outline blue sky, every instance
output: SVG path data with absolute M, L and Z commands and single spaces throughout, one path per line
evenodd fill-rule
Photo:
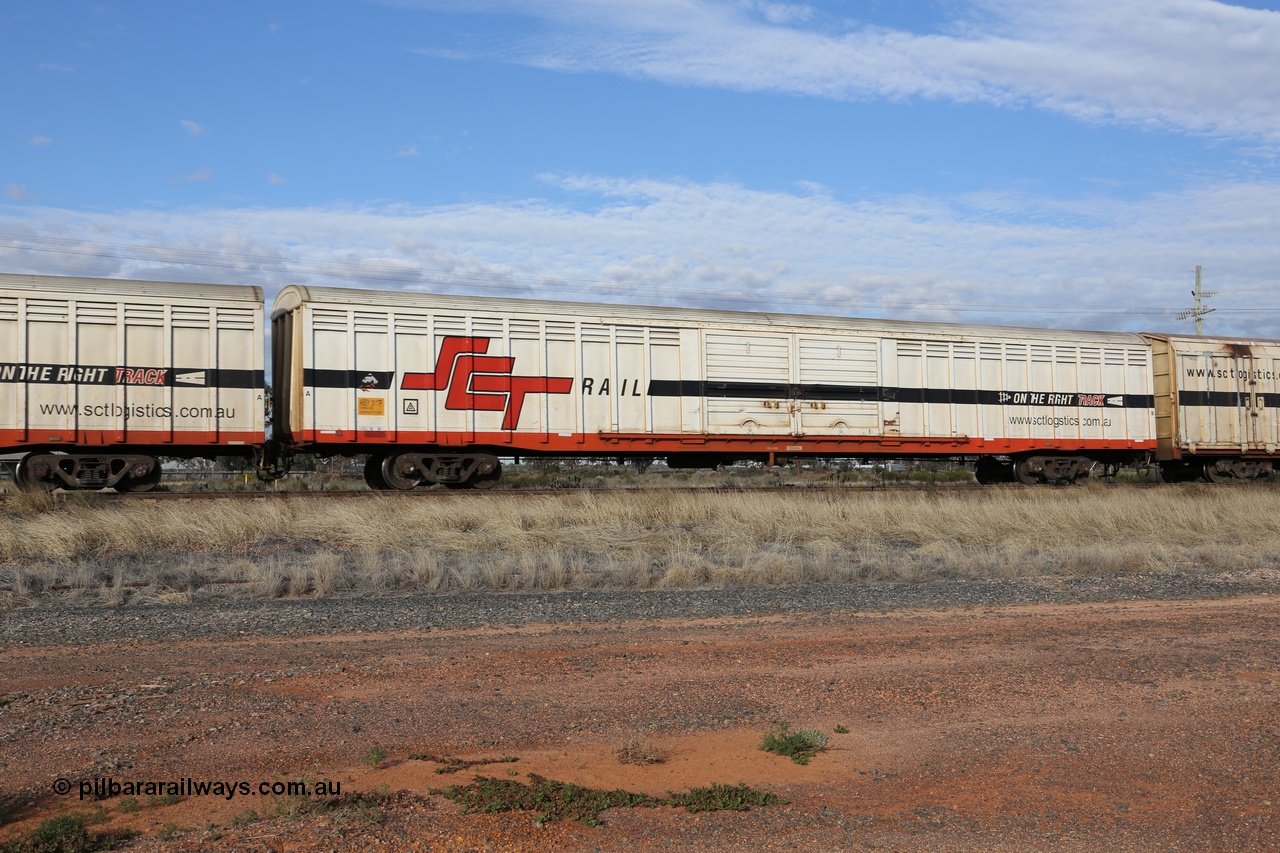
M 1280 4 L 1195 0 L 871 0 L 801 4 L 740 0 L 384 0 L 106 3 L 48 0 L 1 7 L 0 271 L 256 283 L 272 292 L 290 282 L 915 319 L 1109 329 L 1191 330 L 1173 315 L 1188 307 L 1197 263 L 1214 297 L 1206 331 L 1280 338 Z

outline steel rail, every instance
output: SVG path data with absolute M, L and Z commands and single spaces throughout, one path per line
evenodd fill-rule
M 501 488 L 482 490 L 435 488 L 407 490 L 309 490 L 183 491 L 155 490 L 146 492 L 82 491 L 56 490 L 47 494 L 55 501 L 74 500 L 84 496 L 100 501 L 182 502 L 228 500 L 304 500 L 340 498 L 363 500 L 380 498 L 391 499 L 468 500 L 485 497 L 522 498 L 576 495 L 683 494 L 729 495 L 733 494 L 848 495 L 899 492 L 965 494 L 1009 489 L 1068 488 L 1072 486 L 1028 486 L 1017 484 L 985 485 L 974 483 L 874 483 L 845 485 L 683 486 L 579 487 L 561 488 Z M 1118 483 L 1095 480 L 1090 487 L 1117 488 L 1123 487 L 1146 488 L 1165 484 L 1145 482 Z M 0 504 L 11 502 L 21 497 L 22 493 L 0 494 Z

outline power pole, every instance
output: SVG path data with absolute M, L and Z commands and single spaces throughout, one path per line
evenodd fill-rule
M 1202 335 L 1202 322 L 1205 315 L 1217 309 L 1202 307 L 1202 300 L 1206 300 L 1211 297 L 1217 295 L 1217 291 L 1202 291 L 1201 284 L 1202 267 L 1198 264 L 1195 269 L 1195 288 L 1192 292 L 1194 299 L 1194 308 L 1181 312 L 1174 317 L 1178 320 L 1194 318 L 1195 322 L 1196 336 Z

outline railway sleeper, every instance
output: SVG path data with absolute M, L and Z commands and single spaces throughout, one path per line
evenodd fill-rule
M 394 452 L 385 456 L 371 458 L 365 470 L 366 483 L 373 489 L 407 490 L 438 484 L 451 488 L 467 488 L 484 489 L 491 488 L 500 481 L 502 469 L 500 461 L 496 456 L 480 453 L 446 454 L 413 452 Z
M 28 491 L 51 491 L 57 488 L 72 490 L 95 490 L 114 487 L 117 491 L 149 491 L 161 480 L 161 467 L 156 457 L 140 454 L 73 454 L 36 452 L 27 455 L 20 460 L 15 471 L 15 481 L 19 488 Z

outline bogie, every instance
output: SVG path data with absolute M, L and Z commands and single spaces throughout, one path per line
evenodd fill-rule
M 383 488 L 402 491 L 438 484 L 457 489 L 490 489 L 501 480 L 502 467 L 498 457 L 486 453 L 466 454 L 461 455 L 410 451 L 403 451 L 389 454 L 372 456 L 366 467 L 366 480 L 372 488 Z
M 1266 480 L 1272 478 L 1274 471 L 1274 463 L 1267 459 L 1247 459 L 1236 457 L 1220 457 L 1211 459 L 1199 458 L 1166 461 L 1160 464 L 1161 479 L 1167 483 L 1187 482 L 1199 480 L 1217 484 Z
M 1082 482 L 1087 479 L 1095 463 L 1092 459 L 1082 456 L 1053 456 L 1031 455 L 1019 458 L 1014 465 L 1014 471 L 1017 481 L 1026 485 L 1035 485 L 1044 483 L 1059 484 L 1066 484 Z
M 72 490 L 95 490 L 113 487 L 119 491 L 149 491 L 159 484 L 162 475 L 161 466 L 155 457 L 139 454 L 95 454 L 35 452 L 28 454 L 19 461 L 14 479 L 19 488 L 28 491 L 50 491 L 57 488 Z
M 1269 460 L 1258 460 L 1235 458 L 1228 458 L 1206 461 L 1203 465 L 1204 476 L 1209 482 L 1222 483 L 1234 480 L 1253 481 L 1270 477 L 1273 469 L 1273 463 Z

